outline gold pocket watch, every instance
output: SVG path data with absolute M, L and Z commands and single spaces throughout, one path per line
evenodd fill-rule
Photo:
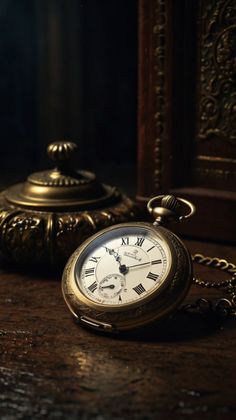
M 183 300 L 189 289 L 193 278 L 191 256 L 182 241 L 173 233 L 164 226 L 169 223 L 182 221 L 190 217 L 195 211 L 194 205 L 186 200 L 169 195 L 155 197 L 149 201 L 147 206 L 148 210 L 155 219 L 154 224 L 143 222 L 134 222 L 118 224 L 103 230 L 87 239 L 73 254 L 69 260 L 64 270 L 62 284 L 63 296 L 69 308 L 79 323 L 97 330 L 111 332 L 132 330 L 160 320 L 174 311 Z

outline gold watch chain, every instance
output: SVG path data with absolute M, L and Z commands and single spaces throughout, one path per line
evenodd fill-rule
M 228 298 L 223 297 L 218 299 L 215 303 L 207 299 L 203 298 L 198 299 L 195 303 L 183 305 L 181 309 L 186 310 L 196 310 L 200 311 L 205 310 L 212 310 L 217 313 L 225 316 L 226 315 L 236 316 L 236 265 L 231 262 L 228 262 L 227 260 L 214 257 L 205 256 L 201 254 L 193 254 L 192 257 L 192 261 L 194 262 L 208 267 L 215 268 L 230 274 L 232 276 L 226 280 L 216 281 L 208 281 L 195 276 L 192 282 L 198 286 L 209 288 L 219 289 L 223 289 L 228 297 Z

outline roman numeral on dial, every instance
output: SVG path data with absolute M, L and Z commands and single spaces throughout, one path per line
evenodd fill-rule
M 156 260 L 151 261 L 151 263 L 152 265 L 157 264 L 161 264 L 162 262 L 162 260 L 160 259 Z
M 95 268 L 94 267 L 92 268 L 85 269 L 85 277 L 94 275 L 95 271 Z
M 129 245 L 129 237 L 122 237 L 122 241 L 121 245 Z
M 89 259 L 89 261 L 97 263 L 101 257 L 97 257 L 93 256 Z
M 88 288 L 92 293 L 97 289 L 97 283 L 95 280 Z
M 157 280 L 159 276 L 158 275 L 151 272 L 149 272 L 147 276 L 147 278 L 148 278 L 155 281 Z
M 145 239 L 146 238 L 139 237 L 138 236 L 135 244 L 136 246 L 140 246 L 141 247 L 142 246 Z
M 142 284 L 141 283 L 139 284 L 133 288 L 134 291 L 139 295 L 140 295 L 146 291 L 146 290 Z

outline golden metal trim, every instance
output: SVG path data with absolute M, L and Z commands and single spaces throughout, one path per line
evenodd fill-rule
M 236 164 L 236 159 L 229 158 L 217 156 L 210 156 L 204 155 L 200 155 L 196 157 L 196 160 L 200 160 L 205 161 L 214 162 L 231 163 Z
M 46 242 L 48 249 L 50 263 L 53 267 L 54 257 L 54 218 L 54 214 L 52 213 L 51 212 L 48 216 L 48 218 L 46 228 Z

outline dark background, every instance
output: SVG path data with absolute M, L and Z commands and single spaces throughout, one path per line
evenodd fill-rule
M 135 179 L 136 151 L 137 64 L 137 0 L 71 0 L 67 2 L 63 0 L 1 0 L 0 5 L 0 54 L 1 58 L 0 79 L 1 110 L 0 114 L 1 134 L 1 157 L 0 164 L 1 186 L 7 184 L 13 180 L 22 180 L 28 173 L 51 166 L 45 154 L 45 146 L 52 140 L 71 139 L 79 145 L 78 166 L 96 170 L 102 177 L 111 179 L 118 183 L 121 178 Z

